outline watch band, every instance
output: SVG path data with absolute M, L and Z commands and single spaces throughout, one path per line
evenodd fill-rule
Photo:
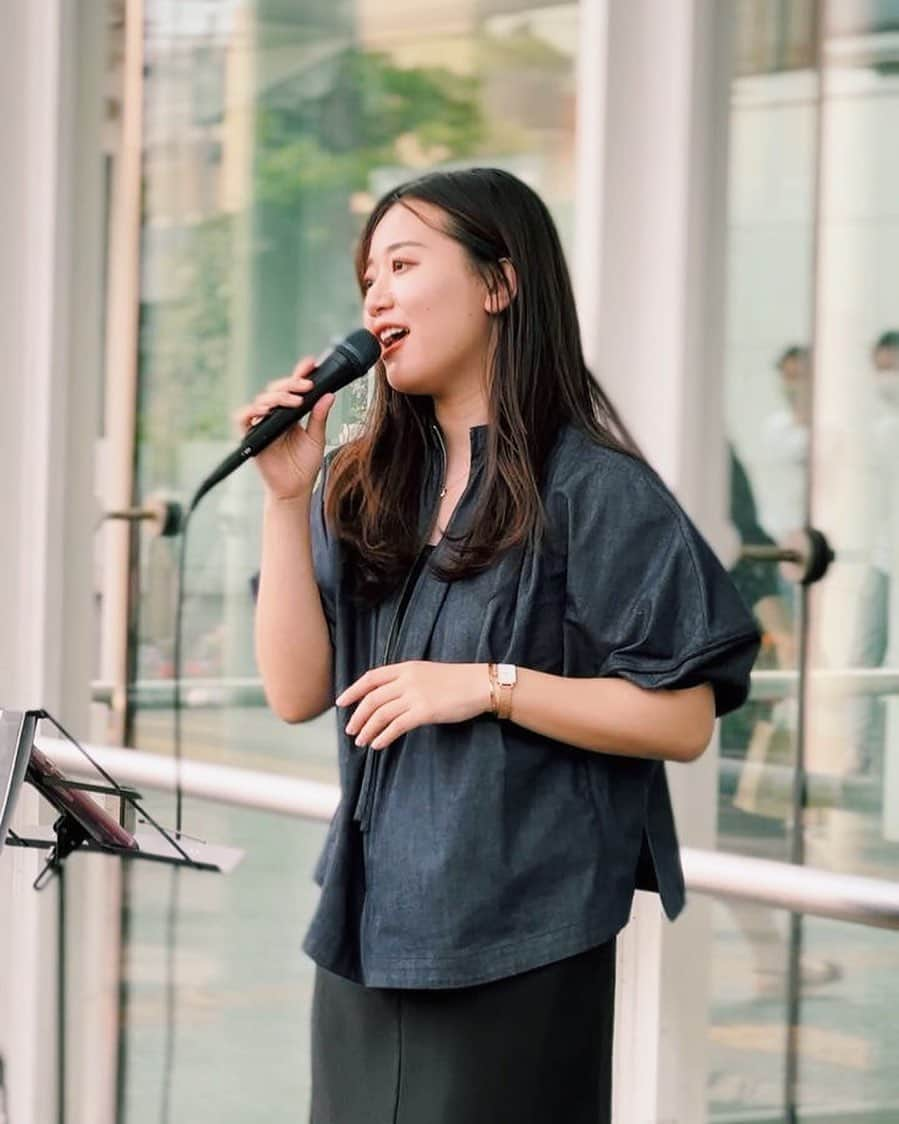
M 488 668 L 490 680 L 491 708 L 494 716 L 500 719 L 508 719 L 511 714 L 513 689 L 517 681 L 517 669 L 515 665 L 502 663 L 501 664 L 489 663 Z
M 488 672 L 490 696 L 490 712 L 494 717 L 498 717 L 497 687 L 496 682 L 496 667 L 494 663 L 488 663 Z

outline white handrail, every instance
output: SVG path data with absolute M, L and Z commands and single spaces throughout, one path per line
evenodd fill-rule
M 184 759 L 181 764 L 181 787 L 185 796 L 241 807 L 329 822 L 339 800 L 339 786 L 269 773 Z M 85 743 L 85 749 L 118 783 L 140 789 L 170 792 L 175 790 L 176 768 L 173 758 L 131 749 L 93 746 Z M 60 739 L 39 736 L 35 741 L 39 748 L 50 756 L 67 776 L 96 782 L 100 779 L 89 763 L 72 744 Z
M 899 931 L 899 883 L 719 852 L 682 848 L 681 853 L 687 886 L 692 891 L 717 897 L 750 901 L 794 912 Z M 186 759 L 181 764 L 181 786 L 185 796 L 325 822 L 329 821 L 339 801 L 339 786 L 262 772 Z M 135 750 L 86 745 L 88 751 L 120 784 L 173 792 L 177 773 L 173 759 Z M 97 781 L 97 774 L 73 745 L 59 739 L 39 737 L 36 744 L 68 775 Z
M 713 852 L 683 847 L 681 854 L 686 884 L 691 891 L 721 897 L 741 900 L 800 913 L 875 927 L 899 930 L 899 883 L 855 875 L 840 874 L 805 866 L 720 852 Z
M 239 677 L 182 677 L 182 705 L 189 709 L 228 706 L 266 706 L 261 679 L 257 676 Z M 869 695 L 899 695 L 899 669 L 893 667 L 867 668 L 843 668 L 810 669 L 808 679 L 815 689 L 846 696 Z M 750 700 L 773 701 L 794 696 L 798 685 L 798 672 L 794 669 L 756 669 L 751 674 Z M 139 706 L 171 709 L 175 682 L 171 679 L 148 679 L 135 682 L 129 687 L 129 695 Z M 98 679 L 91 684 L 93 701 L 110 703 L 113 695 L 113 685 Z
M 869 668 L 850 667 L 846 668 L 811 668 L 808 673 L 808 682 L 814 689 L 829 693 L 834 696 L 887 695 L 899 694 L 899 669 L 892 667 Z M 798 688 L 799 672 L 794 669 L 756 669 L 751 674 L 750 699 L 755 700 L 776 700 L 793 696 Z

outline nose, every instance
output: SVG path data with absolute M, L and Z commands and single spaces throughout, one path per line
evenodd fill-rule
M 374 319 L 380 313 L 393 305 L 392 296 L 388 279 L 379 278 L 374 280 L 366 293 L 363 304 L 364 313 Z

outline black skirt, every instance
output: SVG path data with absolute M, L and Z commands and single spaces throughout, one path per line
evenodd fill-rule
M 312 1085 L 310 1124 L 608 1124 L 611 1118 L 611 1064 L 615 969 L 615 940 L 580 954 L 518 975 L 472 987 L 436 990 L 367 988 L 317 967 L 312 1007 L 311 1063 Z

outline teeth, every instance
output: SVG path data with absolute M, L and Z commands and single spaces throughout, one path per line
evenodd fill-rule
M 390 328 L 381 333 L 380 338 L 382 345 L 386 346 L 402 336 L 406 334 L 406 329 L 400 328 Z

